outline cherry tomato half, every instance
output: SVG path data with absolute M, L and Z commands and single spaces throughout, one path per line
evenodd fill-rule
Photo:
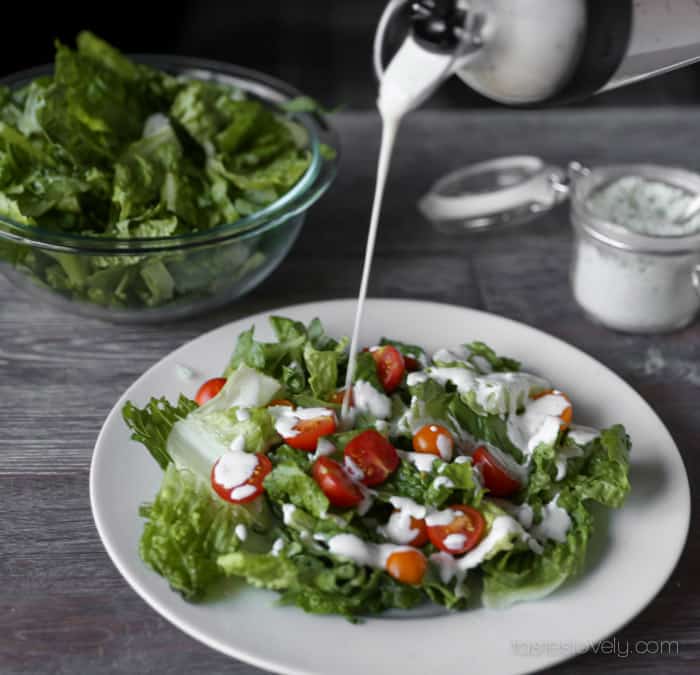
M 293 428 L 298 432 L 296 435 L 283 439 L 287 444 L 296 449 L 312 452 L 316 449 L 317 443 L 320 437 L 332 434 L 336 431 L 337 425 L 334 414 L 333 415 L 321 416 L 311 419 L 300 419 Z
M 423 553 L 417 550 L 407 549 L 396 551 L 387 557 L 386 566 L 386 570 L 393 578 L 402 583 L 414 585 L 420 584 L 427 570 L 427 561 Z
M 332 393 L 328 399 L 332 403 L 339 405 L 343 404 L 345 393 L 345 389 L 341 389 Z M 351 407 L 353 404 L 353 399 L 352 390 L 351 390 L 349 403 Z
M 312 468 L 312 476 L 334 507 L 347 508 L 355 506 L 361 502 L 363 497 L 359 487 L 350 478 L 341 464 L 327 456 L 317 458 Z
M 406 369 L 403 356 L 396 348 L 390 345 L 386 345 L 369 350 L 375 362 L 379 379 L 386 393 L 392 393 L 400 384 Z
M 445 461 L 449 461 L 452 457 L 454 448 L 454 439 L 449 430 L 442 426 L 431 424 L 420 428 L 413 437 L 412 445 L 416 452 L 436 455 Z
M 236 504 L 240 504 L 247 503 L 255 499 L 264 491 L 263 484 L 264 479 L 272 471 L 272 464 L 269 458 L 265 455 L 261 453 L 256 453 L 258 462 L 253 472 L 248 479 L 238 485 L 227 487 L 217 482 L 215 474 L 216 468 L 222 458 L 219 458 L 212 467 L 211 476 L 211 484 L 213 488 L 220 497 L 226 501 Z M 234 496 L 235 491 L 239 488 L 247 488 L 242 491 L 242 496 L 238 497 Z
M 573 418 L 573 409 L 571 401 L 566 394 L 558 390 L 550 389 L 531 396 L 532 400 L 536 400 L 550 395 L 562 397 L 568 402 L 568 406 L 564 408 L 564 409 L 559 416 L 563 422 L 560 426 L 562 431 L 569 427 Z
M 474 466 L 478 467 L 483 478 L 484 484 L 492 496 L 499 497 L 507 497 L 513 494 L 519 490 L 521 486 L 520 482 L 511 476 L 506 469 L 483 445 L 474 450 L 473 459 Z
M 226 378 L 212 378 L 203 383 L 198 390 L 195 397 L 195 402 L 201 406 L 217 395 L 226 383 Z
M 420 370 L 422 367 L 421 363 L 415 358 L 411 356 L 404 355 L 404 359 L 405 367 L 408 372 L 412 372 Z
M 474 548 L 482 537 L 485 527 L 485 520 L 479 511 L 469 506 L 463 505 L 453 505 L 448 508 L 455 512 L 455 516 L 451 522 L 445 525 L 438 525 L 428 526 L 428 535 L 431 543 L 441 550 L 452 555 L 460 555 Z M 447 539 L 452 535 L 458 535 L 451 539 Z
M 368 486 L 374 486 L 384 482 L 392 472 L 399 468 L 400 458 L 395 448 L 384 436 L 374 429 L 368 429 L 355 436 L 346 446 L 344 452 L 345 456 L 353 461 L 363 474 L 362 483 Z
M 287 399 L 274 399 L 268 403 L 265 407 L 278 407 L 276 406 L 291 407 L 293 410 L 296 407 L 293 402 L 292 402 Z
M 418 531 L 414 538 L 407 544 L 414 547 L 420 548 L 428 542 L 428 537 L 427 526 L 424 519 L 419 519 L 412 517 L 410 519 L 410 529 Z

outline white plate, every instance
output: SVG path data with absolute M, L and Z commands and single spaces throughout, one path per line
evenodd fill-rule
M 555 338 L 511 320 L 461 307 L 414 301 L 371 300 L 366 308 L 362 342 L 368 345 L 384 335 L 426 346 L 430 350 L 474 340 L 485 340 L 499 352 L 520 359 L 528 370 L 546 375 L 572 398 L 577 422 L 601 427 L 622 422 L 632 437 L 631 495 L 625 505 L 610 518 L 599 517 L 585 573 L 545 600 L 502 610 L 478 610 L 428 617 L 374 618 L 356 626 L 339 617 L 307 615 L 297 608 L 275 606 L 276 594 L 249 589 L 214 604 L 188 605 L 140 560 L 137 547 L 143 524 L 137 513 L 139 504 L 154 497 L 162 474 L 145 449 L 130 440 L 120 412 L 126 399 L 143 405 L 151 395 L 165 395 L 172 400 L 182 391 L 192 397 L 200 381 L 222 372 L 239 333 L 254 323 L 261 338 L 272 339 L 265 313 L 237 321 L 205 334 L 168 355 L 139 378 L 119 400 L 107 418 L 97 441 L 91 466 L 90 489 L 94 519 L 108 553 L 125 579 L 154 609 L 186 633 L 221 652 L 272 671 L 309 675 L 382 675 L 387 672 L 420 675 L 432 672 L 527 673 L 564 660 L 611 634 L 636 616 L 660 590 L 680 558 L 688 530 L 690 510 L 689 486 L 682 460 L 671 436 L 649 405 L 626 383 L 594 359 Z M 356 302 L 347 300 L 292 306 L 271 312 L 306 321 L 320 316 L 331 335 L 349 334 Z M 198 376 L 188 383 L 178 378 L 176 363 L 191 367 Z

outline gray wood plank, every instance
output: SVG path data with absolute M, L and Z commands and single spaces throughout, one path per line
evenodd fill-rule
M 143 370 L 183 342 L 225 322 L 292 303 L 356 295 L 374 178 L 379 126 L 374 113 L 346 113 L 336 117 L 345 148 L 339 180 L 312 211 L 297 244 L 282 265 L 248 297 L 209 315 L 163 326 L 121 326 L 69 316 L 25 297 L 0 277 L 0 559 L 0 671 L 4 673 L 256 673 L 263 672 L 222 656 L 187 638 L 147 607 L 121 579 L 101 547 L 89 510 L 87 470 L 94 441 L 104 418 L 119 395 Z M 700 419 L 696 412 L 700 373 L 700 331 L 698 323 L 674 335 L 645 337 L 615 334 L 586 320 L 573 302 L 568 282 L 571 236 L 566 206 L 527 226 L 479 236 L 452 236 L 436 233 L 417 212 L 415 202 L 439 175 L 467 163 L 505 154 L 534 153 L 561 164 L 575 158 L 593 165 L 613 161 L 650 161 L 700 168 L 695 149 L 700 123 L 695 109 L 463 113 L 422 112 L 412 116 L 403 124 L 385 204 L 370 292 L 374 296 L 422 298 L 487 309 L 548 331 L 594 355 L 633 385 L 655 407 L 682 449 L 692 486 L 700 481 Z M 624 673 L 694 673 L 700 658 L 700 542 L 691 536 L 685 555 L 663 591 L 639 617 L 615 635 L 622 646 L 641 640 L 678 640 L 679 655 L 626 657 L 589 653 L 552 670 L 557 673 L 580 674 L 614 670 Z

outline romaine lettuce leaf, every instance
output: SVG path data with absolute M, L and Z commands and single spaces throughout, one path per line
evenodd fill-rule
M 377 498 L 388 503 L 392 496 L 407 497 L 426 506 L 439 508 L 449 501 L 477 506 L 481 503 L 482 492 L 474 480 L 471 462 L 459 463 L 446 463 L 439 459 L 433 461 L 430 472 L 421 472 L 409 460 L 403 459 L 398 468 L 377 490 Z
M 234 370 L 227 372 L 227 381 L 219 394 L 198 409 L 197 416 L 204 416 L 211 412 L 228 410 L 235 407 L 243 407 L 252 408 L 264 406 L 271 401 L 280 389 L 279 382 L 252 367 L 241 365 Z
M 469 354 L 468 361 L 478 369 L 483 370 L 480 365 L 477 357 L 481 357 L 487 361 L 492 371 L 497 372 L 508 372 L 519 371 L 521 366 L 520 362 L 510 358 L 497 355 L 495 351 L 486 344 L 480 341 L 476 341 L 464 345 Z
M 279 389 L 279 382 L 243 365 L 229 376 L 226 383 L 217 396 L 194 410 L 184 419 L 175 424 L 167 439 L 167 451 L 178 467 L 185 468 L 208 480 L 213 465 L 221 455 L 228 451 L 231 442 L 238 434 L 246 438 L 246 451 L 264 451 L 277 437 L 268 411 L 260 408 L 270 401 Z M 251 407 L 249 421 L 239 422 L 235 412 L 238 407 Z
M 314 479 L 296 463 L 291 461 L 282 461 L 276 465 L 264 481 L 264 487 L 269 498 L 279 504 L 290 503 L 305 510 L 315 517 L 320 517 L 327 512 L 330 502 Z
M 160 489 L 153 503 L 141 506 L 140 513 L 146 520 L 139 547 L 141 558 L 169 582 L 172 588 L 180 593 L 188 600 L 200 600 L 223 576 L 216 562 L 219 557 L 237 550 L 241 542 L 235 534 L 235 527 L 240 523 L 250 526 L 254 521 L 249 511 L 242 507 L 228 504 L 214 497 L 206 484 L 188 471 L 180 471 L 170 464 L 165 471 Z
M 289 116 L 245 96 L 233 87 L 209 81 L 192 82 L 132 61 L 92 33 L 78 34 L 76 50 L 57 43 L 54 74 L 38 77 L 15 91 L 0 86 L 0 214 L 24 224 L 35 224 L 53 231 L 97 237 L 139 238 L 179 236 L 230 223 L 264 208 L 294 185 L 310 164 L 309 138 Z M 68 297 L 112 307 L 153 307 L 173 302 L 183 297 L 214 293 L 223 278 L 229 283 L 260 266 L 267 253 L 258 244 L 232 245 L 202 251 L 203 264 L 196 264 L 197 252 L 166 254 L 135 260 L 133 255 L 84 257 L 85 270 L 79 284 L 60 266 L 53 264 L 51 252 L 36 252 L 4 243 L 0 255 L 23 272 Z M 293 386 L 290 374 L 283 381 Z
M 566 477 L 557 482 L 556 449 L 543 444 L 534 450 L 529 481 L 522 498 L 529 502 L 549 502 L 557 492 L 570 491 L 580 503 L 590 499 L 610 508 L 617 508 L 621 506 L 630 490 L 630 485 L 628 476 L 630 440 L 624 429 L 620 424 L 601 431 L 599 435 L 584 447 L 581 447 L 581 456 L 568 461 Z M 573 443 L 573 439 L 565 439 L 564 443 Z
M 274 420 L 266 408 L 255 408 L 247 409 L 247 419 L 240 420 L 238 416 L 239 408 L 234 407 L 226 410 L 216 410 L 196 415 L 197 421 L 212 431 L 223 444 L 228 445 L 237 437 L 243 437 L 245 441 L 245 451 L 249 452 L 260 453 L 266 452 L 274 443 L 279 442 L 280 438 L 274 427 Z
M 567 474 L 566 485 L 579 500 L 592 500 L 610 508 L 617 508 L 622 505 L 631 488 L 628 475 L 629 467 L 630 440 L 624 428 L 619 424 L 604 430 L 584 450 L 586 460 L 578 471 Z
M 506 421 L 501 416 L 489 414 L 481 416 L 475 412 L 458 397 L 454 397 L 450 402 L 449 411 L 459 425 L 463 428 L 477 440 L 484 441 L 493 445 L 510 454 L 520 464 L 524 459 L 521 450 L 515 446 L 509 438 Z
M 546 544 L 541 555 L 523 547 L 516 547 L 500 553 L 483 563 L 483 602 L 487 607 L 498 608 L 506 607 L 518 602 L 539 599 L 551 593 L 569 578 L 579 572 L 584 563 L 586 550 L 592 527 L 592 519 L 585 507 L 579 502 L 575 508 L 569 511 L 572 521 L 572 526 L 567 534 L 565 542 L 561 543 L 549 540 Z
M 384 394 L 384 390 L 380 382 L 375 361 L 370 352 L 359 352 L 356 356 L 355 370 L 353 382 L 362 381 L 369 382 L 375 389 Z
M 122 411 L 123 419 L 132 432 L 132 439 L 144 445 L 163 470 L 171 463 L 172 459 L 167 449 L 167 441 L 171 431 L 176 422 L 183 419 L 191 412 L 197 408 L 197 404 L 181 394 L 175 407 L 165 398 L 151 398 L 149 402 L 144 408 L 140 409 L 131 402 L 127 402 Z
M 324 399 L 334 392 L 337 387 L 338 381 L 338 363 L 339 357 L 337 352 L 333 350 L 323 351 L 316 349 L 312 346 L 311 342 L 307 342 L 304 348 L 303 355 L 305 367 L 309 374 L 308 383 L 314 396 Z

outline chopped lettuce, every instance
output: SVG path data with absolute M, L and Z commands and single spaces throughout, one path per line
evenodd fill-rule
M 152 398 L 142 410 L 130 402 L 126 402 L 122 412 L 123 419 L 132 432 L 132 439 L 144 445 L 163 470 L 172 462 L 172 458 L 168 452 L 167 447 L 168 438 L 176 422 L 183 419 L 191 412 L 197 408 L 197 404 L 181 394 L 176 407 L 164 398 Z
M 378 498 L 388 502 L 391 496 L 408 497 L 420 504 L 432 507 L 441 507 L 448 502 L 468 504 L 478 506 L 481 501 L 482 492 L 474 479 L 471 462 L 459 463 L 446 463 L 436 458 L 429 472 L 422 472 L 409 461 L 403 460 L 398 468 L 378 490 Z
M 42 76 L 15 90 L 0 88 L 0 216 L 60 233 L 124 239 L 184 236 L 236 221 L 266 207 L 290 190 L 306 172 L 311 162 L 308 134 L 289 112 L 249 99 L 237 88 L 212 81 L 187 80 L 130 60 L 109 44 L 87 31 L 77 35 L 75 50 L 57 42 L 53 74 Z M 261 240 L 253 246 L 230 244 L 211 250 L 152 254 L 140 257 L 124 254 L 109 257 L 65 254 L 85 265 L 80 277 L 71 277 L 53 263 L 51 252 L 31 251 L 15 244 L 3 245 L 0 255 L 41 283 L 70 297 L 113 307 L 152 307 L 216 292 L 223 276 L 229 281 L 250 273 L 265 260 L 268 246 Z M 204 256 L 203 264 L 196 264 L 196 257 Z
M 255 340 L 253 327 L 239 335 L 233 354 L 225 372 L 226 376 L 243 364 L 256 369 L 279 380 L 284 386 L 287 394 L 292 395 L 303 393 L 321 401 L 334 391 L 341 382 L 347 360 L 347 340 L 337 341 L 327 337 L 318 318 L 311 321 L 308 327 L 300 322 L 281 317 L 271 317 L 270 321 L 277 338 L 277 342 L 260 342 Z M 372 360 L 372 366 L 376 375 L 376 369 Z
M 586 461 L 576 474 L 571 473 L 567 482 L 569 488 L 578 500 L 592 500 L 610 508 L 620 508 L 630 491 L 629 472 L 630 439 L 621 424 L 602 431 L 598 437 L 592 441 L 586 453 Z
M 495 351 L 483 342 L 475 341 L 464 346 L 469 353 L 468 361 L 479 370 L 485 370 L 478 361 L 478 357 L 485 359 L 489 365 L 491 370 L 495 372 L 510 372 L 519 371 L 521 366 L 520 362 L 510 358 L 497 355 Z
M 314 516 L 319 517 L 326 514 L 330 505 L 328 499 L 314 479 L 306 472 L 301 469 L 298 464 L 290 461 L 282 461 L 275 466 L 271 473 L 265 478 L 264 485 L 267 494 L 270 499 L 280 504 L 289 503 L 304 509 Z
M 570 513 L 573 523 L 563 543 L 550 541 L 546 544 L 542 553 L 537 553 L 525 547 L 513 547 L 498 554 L 483 563 L 483 602 L 486 607 L 501 608 L 519 602 L 539 599 L 551 593 L 569 578 L 580 571 L 585 561 L 585 555 L 592 528 L 592 519 L 585 507 L 581 503 Z
M 362 352 L 356 355 L 356 364 L 353 382 L 362 381 L 368 382 L 376 389 L 382 393 L 384 393 L 377 371 L 376 364 L 370 352 Z
M 309 612 L 339 614 L 351 619 L 393 608 L 410 608 L 429 599 L 450 609 L 468 608 L 480 597 L 485 606 L 500 607 L 549 594 L 581 570 L 593 525 L 590 501 L 616 509 L 629 493 L 629 437 L 619 424 L 599 432 L 566 426 L 531 401 L 549 382 L 518 371 L 519 364 L 478 342 L 437 353 L 431 366 L 420 347 L 383 339 L 422 365 L 418 377 L 403 380 L 391 397 L 390 419 L 378 421 L 368 414 L 355 415 L 351 429 L 340 425 L 317 450 L 345 464 L 349 480 L 354 479 L 343 450 L 354 437 L 372 427 L 383 433 L 399 451 L 399 464 L 382 483 L 363 490 L 362 508 L 336 508 L 312 475 L 317 455 L 290 447 L 275 431 L 274 410 L 265 406 L 274 398 L 288 398 L 295 406 L 340 408 L 327 400 L 343 385 L 347 368 L 346 340 L 330 338 L 317 318 L 307 325 L 289 318 L 271 317 L 277 342 L 256 341 L 253 328 L 240 334 L 226 371 L 227 381 L 220 393 L 200 408 L 183 396 L 176 406 L 154 398 L 143 410 L 127 403 L 123 415 L 133 432 L 167 471 L 155 503 L 142 509 L 147 520 L 141 545 L 143 558 L 188 599 L 201 599 L 229 576 L 280 593 L 280 602 L 295 605 Z M 484 520 L 484 534 L 464 558 L 438 550 L 430 540 L 419 547 L 426 558 L 427 570 L 417 585 L 399 583 L 384 567 L 392 541 L 406 541 L 407 519 L 399 516 L 389 524 L 397 508 L 406 516 L 423 507 L 435 526 L 459 504 L 477 508 Z M 212 466 L 223 453 L 242 451 L 267 453 L 272 467 L 263 480 L 264 496 L 238 507 L 223 502 L 209 485 Z M 469 455 L 482 443 L 522 487 L 507 498 L 489 497 L 489 473 Z M 413 433 L 425 424 L 439 424 L 452 434 L 457 458 L 413 454 Z M 357 377 L 382 390 L 371 352 L 358 355 Z M 78 277 L 83 271 L 63 264 L 67 277 Z
M 279 382 L 249 367 L 243 365 L 228 377 L 227 382 L 218 395 L 174 424 L 167 440 L 166 450 L 178 467 L 185 468 L 202 477 L 208 477 L 214 462 L 228 450 L 232 441 L 241 435 L 245 440 L 245 450 L 249 452 L 263 452 L 275 441 L 280 440 L 274 429 L 273 421 L 268 411 L 261 407 L 268 403 L 279 389 Z M 248 420 L 238 420 L 237 410 L 250 407 Z
M 237 524 L 251 525 L 254 521 L 249 511 L 242 507 L 228 504 L 214 497 L 206 484 L 188 471 L 180 471 L 170 464 L 165 471 L 160 489 L 153 503 L 142 505 L 140 515 L 146 520 L 139 548 L 142 559 L 169 582 L 172 588 L 180 593 L 186 600 L 197 600 L 202 598 L 222 576 L 217 560 L 220 556 L 236 551 L 241 543 L 234 530 Z
M 303 355 L 306 368 L 309 373 L 309 377 L 308 382 L 313 394 L 319 398 L 323 399 L 334 393 L 338 379 L 338 364 L 339 356 L 336 351 L 323 351 L 316 349 L 312 346 L 311 341 L 305 344 Z
M 554 448 L 543 444 L 537 448 L 533 456 L 532 468 L 524 495 L 527 501 L 549 501 L 558 492 L 569 489 L 575 496 L 578 501 L 594 500 L 609 508 L 617 508 L 621 506 L 630 490 L 630 485 L 628 476 L 630 439 L 621 425 L 616 425 L 600 432 L 598 436 L 581 449 L 581 457 L 568 460 L 566 477 L 558 482 L 555 458 L 557 453 Z M 573 439 L 567 439 L 565 443 L 574 444 Z

